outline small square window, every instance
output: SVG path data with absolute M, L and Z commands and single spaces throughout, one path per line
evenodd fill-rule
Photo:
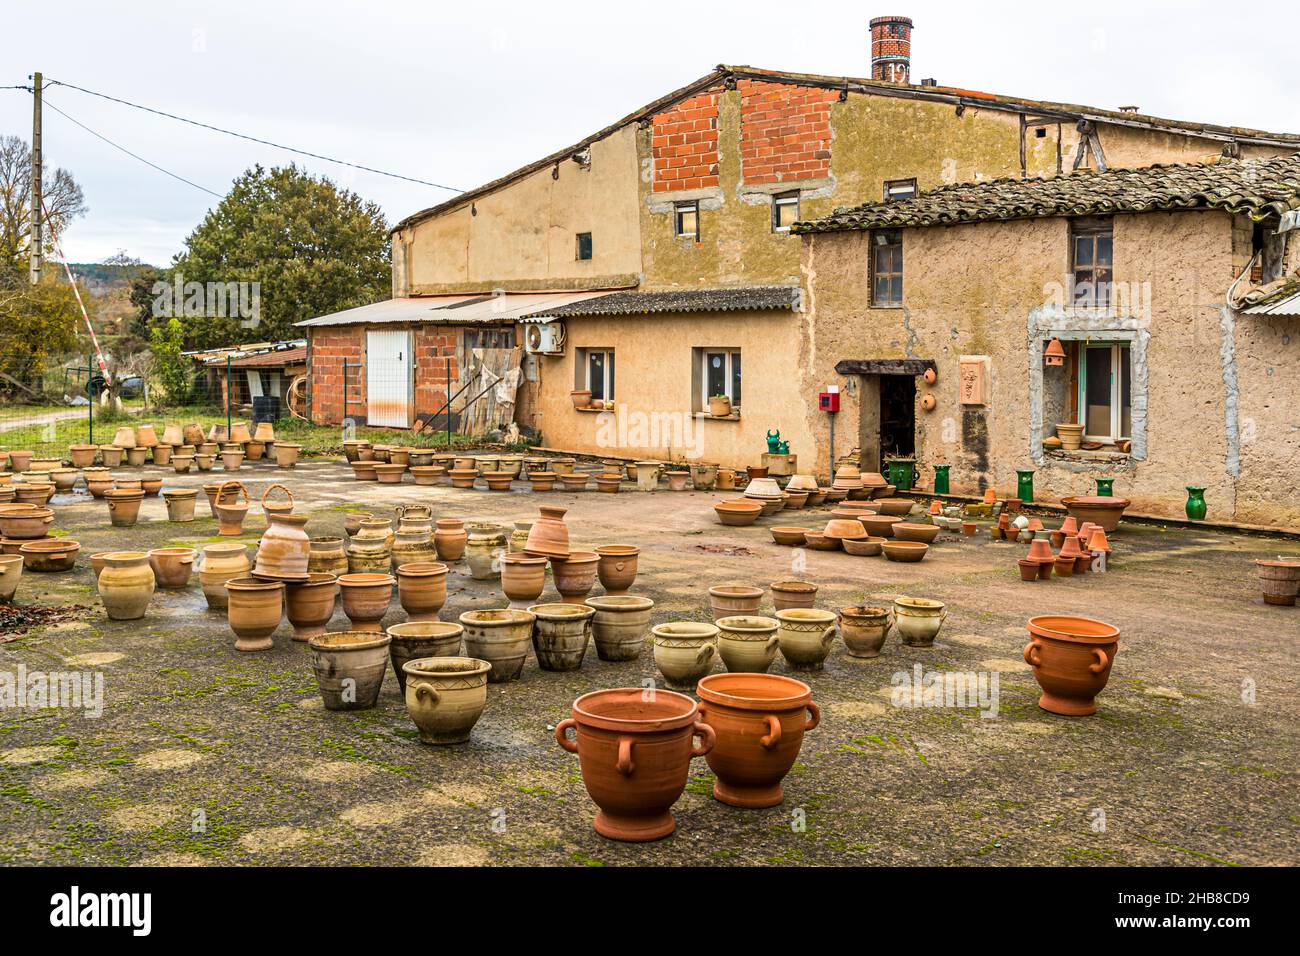
M 913 198 L 917 192 L 917 182 L 915 178 L 909 179 L 885 181 L 884 186 L 884 201 L 896 201 Z
M 1044 127 L 1036 127 L 1035 134 L 1036 138 L 1046 138 L 1047 134 L 1047 129 Z
M 772 228 L 774 232 L 788 232 L 790 228 L 799 218 L 800 195 L 798 191 L 793 191 L 774 195 L 772 202 Z
M 675 209 L 675 235 L 680 238 L 687 238 L 699 241 L 699 207 L 696 201 L 677 203 Z
M 587 261 L 592 259 L 592 234 L 588 232 L 576 234 L 576 259 L 580 261 Z

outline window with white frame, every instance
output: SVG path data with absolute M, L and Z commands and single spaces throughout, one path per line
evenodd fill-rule
M 772 232 L 788 232 L 790 228 L 799 218 L 800 195 L 798 190 L 773 195 L 772 203 Z
M 892 180 L 885 181 L 883 190 L 884 200 L 888 202 L 914 198 L 917 192 L 917 182 L 915 178 Z
M 739 408 L 741 401 L 741 353 L 740 349 L 714 348 L 701 348 L 696 350 L 699 364 L 699 379 L 701 391 L 697 408 L 707 408 L 711 398 L 724 395 L 729 398 L 733 408 Z
M 674 230 L 677 237 L 690 239 L 698 241 L 700 233 L 699 224 L 699 205 L 697 201 L 680 202 L 675 205 L 674 220 Z
M 591 401 L 613 400 L 615 396 L 615 353 L 613 349 L 590 348 L 581 348 L 577 350 L 578 369 L 578 388 L 591 390 Z
M 1132 437 L 1131 395 L 1132 389 L 1131 352 L 1129 343 L 1087 343 L 1080 351 L 1078 370 L 1079 405 L 1085 440 L 1109 444 Z

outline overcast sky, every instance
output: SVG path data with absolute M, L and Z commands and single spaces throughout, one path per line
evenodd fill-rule
M 905 14 L 914 19 L 912 78 L 935 77 L 942 84 L 1109 108 L 1138 103 L 1144 112 L 1175 118 L 1300 133 L 1300 76 L 1295 67 L 1300 5 L 1293 3 L 1156 2 L 1093 0 L 1085 4 L 944 3 L 922 0 L 802 3 L 598 2 L 433 2 L 306 0 L 136 2 L 9 0 L 0 11 L 0 86 L 25 82 L 31 72 L 284 144 L 464 189 L 470 188 L 573 142 L 724 62 L 837 75 L 868 75 L 868 19 L 877 14 Z M 154 264 L 166 264 L 216 199 L 124 155 L 50 110 L 45 119 L 46 162 L 69 168 L 84 187 L 90 212 L 64 238 L 73 261 L 97 261 L 122 249 Z M 289 163 L 291 154 L 176 123 L 68 89 L 47 88 L 47 102 L 142 157 L 219 194 L 249 165 Z M 454 193 L 299 158 L 313 172 L 324 173 L 382 206 L 391 223 Z M 0 90 L 0 132 L 30 138 L 32 97 L 24 91 Z

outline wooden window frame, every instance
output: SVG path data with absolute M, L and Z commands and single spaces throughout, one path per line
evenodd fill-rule
M 1114 259 L 1113 222 L 1109 217 L 1090 217 L 1072 220 L 1070 226 L 1070 303 L 1072 307 L 1084 309 L 1107 309 L 1113 303 Z M 1109 257 L 1104 266 L 1098 264 L 1099 252 L 1104 241 L 1109 250 Z M 1089 264 L 1081 266 L 1079 253 L 1082 245 L 1089 249 Z M 1098 273 L 1104 273 L 1105 279 L 1098 279 Z
M 741 357 L 742 349 L 733 347 L 701 347 L 696 350 L 698 354 L 700 385 L 699 408 L 707 410 L 712 395 L 709 388 L 708 363 L 711 356 L 719 355 L 723 357 L 724 365 L 723 372 L 725 384 L 725 393 L 731 401 L 733 410 L 739 411 L 743 397 L 743 361 Z M 735 392 L 738 378 L 741 386 L 739 398 Z
M 902 257 L 902 230 L 896 229 L 874 230 L 870 232 L 870 287 L 871 305 L 875 308 L 901 308 L 903 304 L 903 286 L 904 276 Z M 897 300 L 880 298 L 877 291 L 877 280 L 882 277 L 899 279 L 899 294 Z M 883 250 L 898 248 L 898 271 L 881 271 L 878 260 L 878 253 Z M 888 242 L 881 242 L 879 237 L 895 240 Z
M 700 206 L 698 199 L 678 202 L 674 204 L 673 221 L 674 235 L 678 238 L 699 242 L 702 231 L 701 227 Z M 695 229 L 693 233 L 682 232 L 682 219 L 683 213 L 694 213 Z
M 575 237 L 575 261 L 591 261 L 594 257 L 594 247 L 592 233 L 590 231 L 577 233 Z M 586 237 L 587 255 L 583 257 L 583 240 Z
M 603 347 L 582 347 L 577 350 L 578 365 L 577 388 L 592 390 L 592 401 L 615 400 L 616 384 L 616 366 L 615 349 Z M 604 355 L 601 386 L 599 390 L 592 387 L 591 357 L 598 354 Z M 598 390 L 601 394 L 597 395 Z

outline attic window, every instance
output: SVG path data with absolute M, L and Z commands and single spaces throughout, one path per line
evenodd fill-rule
M 772 205 L 772 232 L 788 232 L 790 228 L 799 218 L 799 205 L 800 195 L 798 190 L 790 192 L 782 193 L 773 196 Z
M 699 241 L 699 206 L 697 201 L 676 203 L 674 214 L 674 222 L 675 236 Z
M 587 261 L 592 259 L 592 234 L 588 232 L 576 234 L 576 259 L 580 261 Z
M 908 179 L 885 181 L 884 186 L 884 198 L 886 202 L 910 199 L 916 195 L 917 189 L 917 182 L 915 178 Z
M 1047 130 L 1046 127 L 1037 127 L 1035 130 L 1035 138 L 1045 138 L 1047 134 Z

